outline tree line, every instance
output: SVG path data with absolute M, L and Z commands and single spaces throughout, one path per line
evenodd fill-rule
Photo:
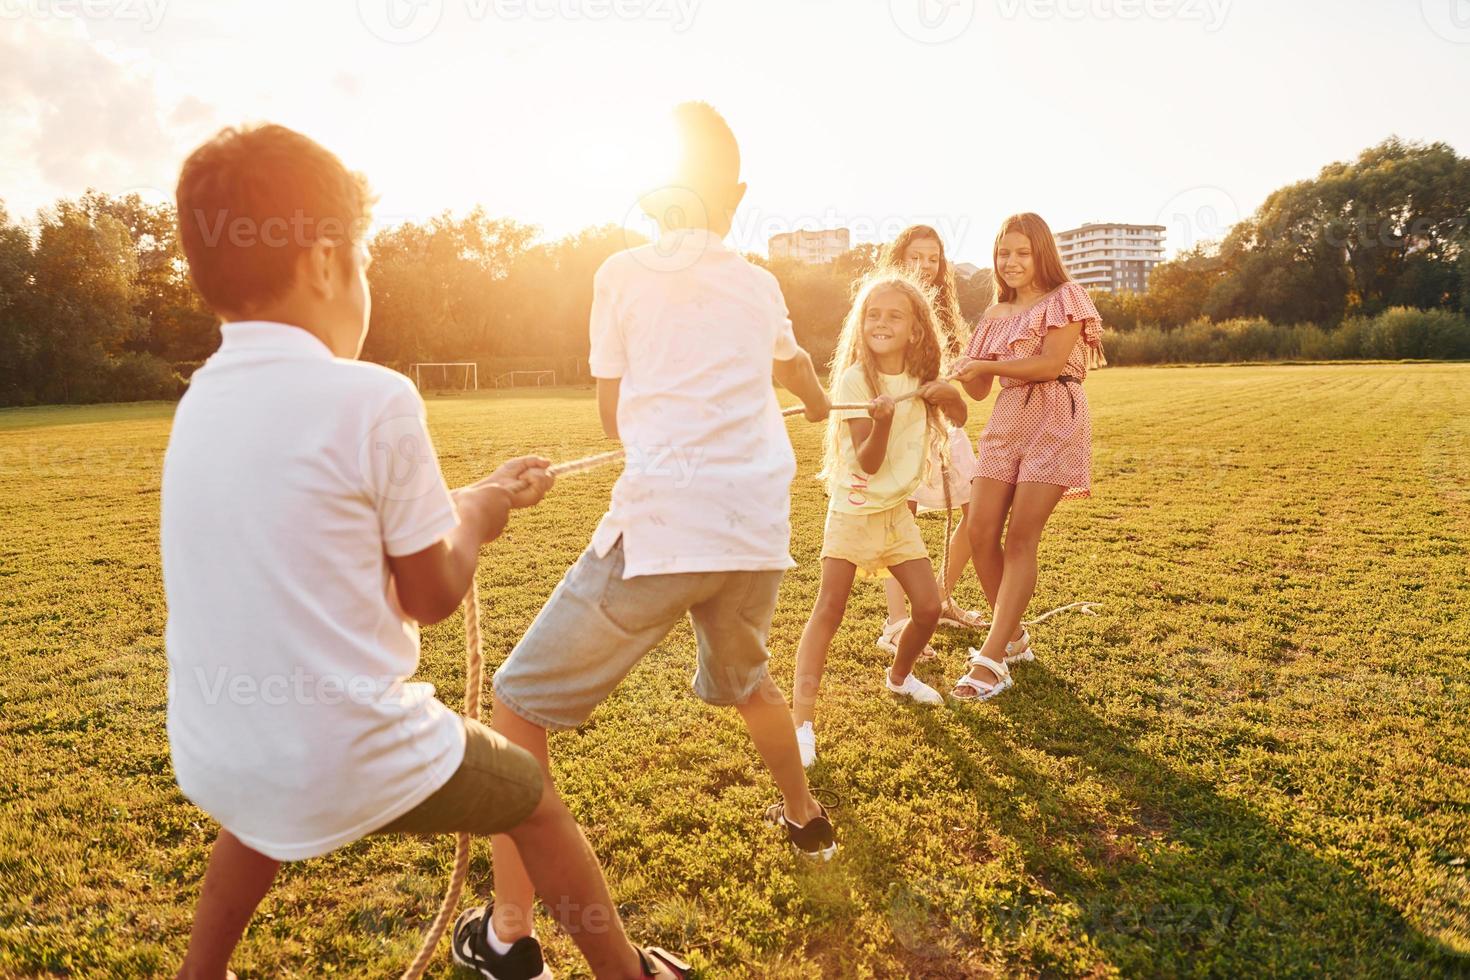
M 1107 343 L 1113 364 L 1301 358 L 1468 358 L 1470 350 L 1470 162 L 1444 143 L 1422 144 L 1392 138 L 1274 193 L 1220 241 L 1203 243 L 1156 267 L 1144 292 L 1094 295 L 1113 337 Z M 13 220 L 0 203 L 0 405 L 172 398 L 183 390 L 188 375 L 218 345 L 218 326 L 189 283 L 171 206 L 91 192 L 45 209 L 28 225 Z M 382 229 L 371 240 L 372 325 L 363 356 L 404 370 L 414 361 L 476 361 L 483 377 L 514 369 L 552 368 L 565 380 L 585 370 L 592 273 L 607 256 L 644 240 L 619 226 L 604 226 L 545 242 L 535 227 L 476 210 L 462 216 L 444 215 Z M 855 281 L 877 261 L 877 246 L 860 245 L 826 266 L 751 259 L 769 268 L 781 283 L 799 340 L 821 360 L 831 351 Z M 989 269 L 956 283 L 962 314 L 976 323 L 991 298 Z

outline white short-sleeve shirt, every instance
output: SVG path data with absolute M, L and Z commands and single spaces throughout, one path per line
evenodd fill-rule
M 794 455 L 772 384 L 772 360 L 790 360 L 798 351 L 786 305 L 774 276 L 729 249 L 709 231 L 666 233 L 657 244 L 613 254 L 596 273 L 590 323 L 590 371 L 596 378 L 620 380 L 617 421 L 628 459 L 591 543 L 600 556 L 623 538 L 626 577 L 666 573 L 783 569 L 793 566 L 789 553 L 789 492 L 796 471 Z
M 251 848 L 278 860 L 307 859 L 359 838 L 414 807 L 446 782 L 463 760 L 463 722 L 434 698 L 432 685 L 409 682 L 419 663 L 419 633 L 391 595 L 388 557 L 421 552 L 458 523 L 425 426 L 423 404 L 409 379 L 379 366 L 338 358 L 304 329 L 275 322 L 225 323 L 221 348 L 195 373 L 175 415 L 163 471 L 161 537 L 168 614 L 166 645 L 169 668 L 168 731 L 176 778 L 183 793 Z

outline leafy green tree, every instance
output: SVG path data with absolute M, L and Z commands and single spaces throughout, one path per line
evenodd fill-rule
M 1139 325 L 1149 324 L 1172 328 L 1181 326 L 1202 316 L 1209 295 L 1222 276 L 1223 262 L 1218 253 L 1218 244 L 1201 242 L 1171 260 L 1159 264 L 1151 271 L 1138 318 Z
M 217 318 L 193 289 L 178 237 L 175 211 L 170 204 L 149 205 L 137 193 L 115 198 L 89 189 L 77 204 L 92 220 L 107 214 L 122 224 L 131 238 L 137 268 L 134 275 L 135 308 L 143 333 L 127 341 L 127 349 L 153 354 L 167 361 L 196 361 L 204 359 L 218 344 Z
M 137 263 L 128 229 L 110 214 L 89 215 L 78 203 L 63 201 L 42 214 L 32 254 L 31 303 L 25 313 L 33 342 L 33 391 L 38 401 L 49 402 L 92 401 L 109 395 L 106 383 L 112 360 L 143 329 L 135 308 L 136 291 L 134 285 Z
M 0 202 L 0 404 L 23 404 L 34 400 L 33 387 L 36 378 L 34 368 L 39 342 L 31 322 L 30 291 L 33 264 L 30 237 L 25 229 L 11 222 L 4 205 Z
M 1444 143 L 1424 144 L 1391 138 L 1362 152 L 1354 162 L 1329 164 L 1315 179 L 1299 182 L 1272 193 L 1254 215 L 1233 227 L 1221 246 L 1222 273 L 1202 307 L 1213 320 L 1261 315 L 1277 323 L 1315 322 L 1332 326 L 1348 315 L 1372 315 L 1394 305 L 1455 307 L 1462 302 L 1464 271 L 1459 259 L 1470 213 L 1470 162 Z

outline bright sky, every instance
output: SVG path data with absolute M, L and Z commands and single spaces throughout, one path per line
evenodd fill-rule
M 608 222 L 636 225 L 637 194 L 659 175 L 651 139 L 674 102 L 703 98 L 725 113 L 742 144 L 749 193 L 732 238 L 740 248 L 764 253 L 768 235 L 797 227 L 850 226 L 859 241 L 879 241 L 916 219 L 939 227 L 954 259 L 984 266 L 999 219 L 1017 210 L 1037 210 L 1058 230 L 1095 219 L 1165 224 L 1172 252 L 1254 210 L 1269 192 L 1396 133 L 1404 138 L 1445 141 L 1470 154 L 1470 0 L 318 0 L 0 0 L 0 197 L 14 218 L 89 187 L 168 199 L 181 158 L 199 141 L 226 123 L 270 119 L 304 130 L 367 174 L 380 195 L 379 224 L 474 206 L 540 226 L 549 237 Z

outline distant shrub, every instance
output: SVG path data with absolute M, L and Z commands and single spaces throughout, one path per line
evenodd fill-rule
M 1127 332 L 1108 332 L 1105 341 L 1109 362 L 1116 365 L 1253 362 L 1280 360 L 1422 359 L 1470 359 L 1470 316 L 1445 310 L 1419 310 L 1397 307 L 1373 317 L 1351 317 L 1335 329 L 1325 330 L 1316 324 L 1275 325 L 1262 318 L 1238 319 L 1216 322 L 1200 318 L 1170 331 L 1147 325 Z
M 109 359 L 108 368 L 99 380 L 93 401 L 167 400 L 179 398 L 185 387 L 185 381 L 168 363 L 153 355 L 144 353 L 125 353 Z

